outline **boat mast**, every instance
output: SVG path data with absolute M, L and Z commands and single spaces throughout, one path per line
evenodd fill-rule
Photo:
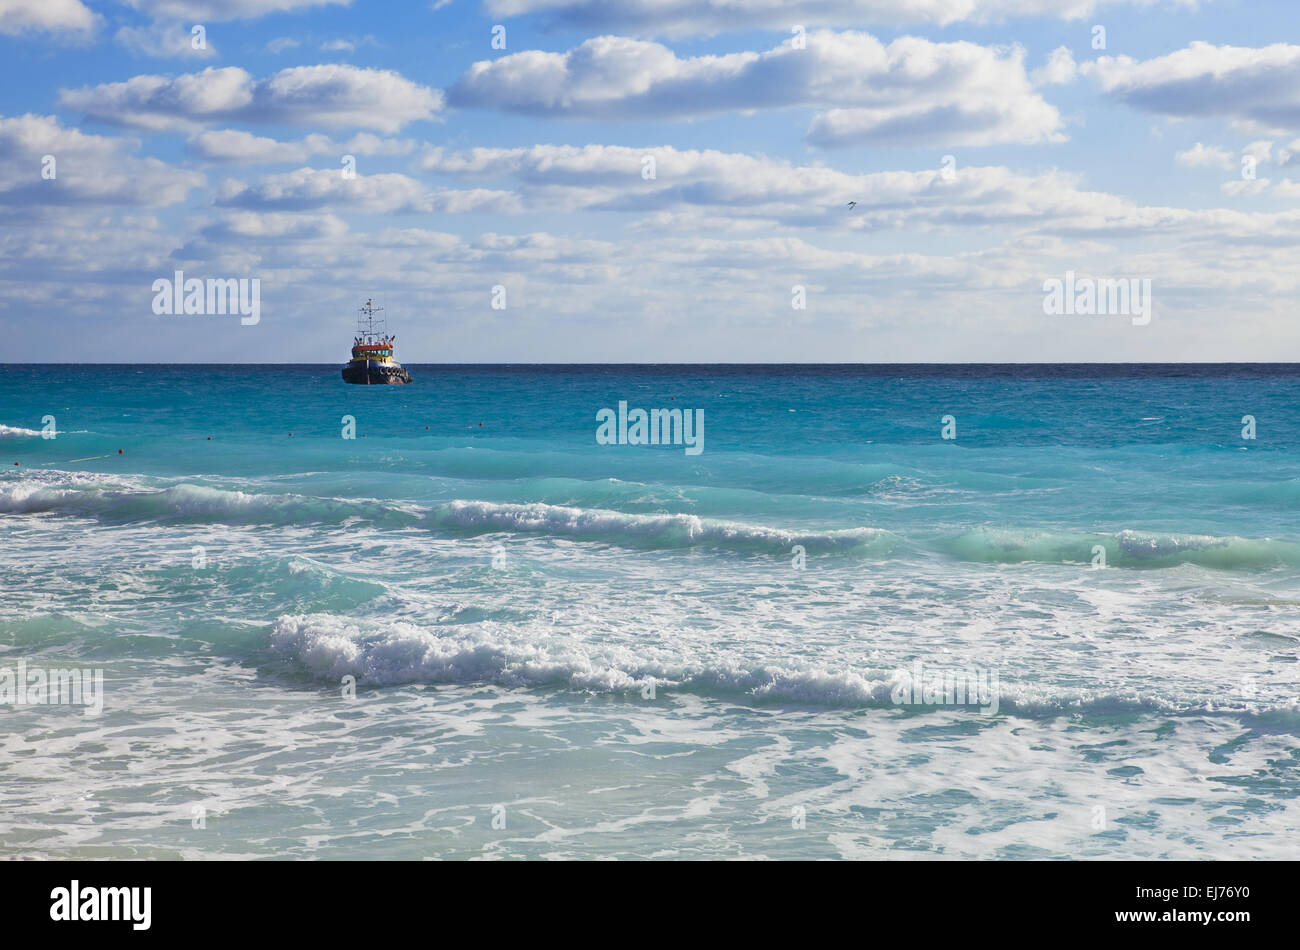
M 385 308 L 373 305 L 372 298 L 368 298 L 364 306 L 358 310 L 361 315 L 358 319 L 358 330 L 367 344 L 375 342 L 378 334 L 386 333 L 386 320 L 382 317 L 378 318 L 379 328 L 376 332 L 376 314 L 381 314 Z

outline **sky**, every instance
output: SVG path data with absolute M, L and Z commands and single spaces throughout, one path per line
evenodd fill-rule
M 406 3 L 353 0 L 0 0 L 0 362 L 345 362 L 358 308 L 368 296 L 383 303 L 401 362 L 989 362 L 1300 361 L 1300 4 L 1287 0 L 433 0 Z M 259 281 L 258 322 L 227 314 L 156 314 L 155 281 L 185 278 Z M 1150 320 L 1122 313 L 1047 312 L 1050 284 L 1070 274 L 1081 283 L 1123 280 L 1150 287 Z

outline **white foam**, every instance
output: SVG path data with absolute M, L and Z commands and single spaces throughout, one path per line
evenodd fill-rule
M 858 549 L 888 550 L 896 538 L 884 529 L 864 527 L 808 532 L 703 518 L 688 514 L 632 514 L 600 509 L 587 509 L 538 503 L 518 504 L 457 500 L 436 509 L 430 518 L 436 526 L 481 530 L 493 530 L 555 534 L 615 542 L 642 542 L 673 546 L 713 545 L 723 547 L 751 548 L 786 553 L 796 544 L 821 551 L 846 551 Z
M 38 431 L 25 428 L 8 426 L 0 424 L 0 438 L 38 437 L 42 434 Z

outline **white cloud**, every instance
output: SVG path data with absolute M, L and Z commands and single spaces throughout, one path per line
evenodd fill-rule
M 372 156 L 385 155 L 390 156 L 411 154 L 416 144 L 410 140 L 384 139 L 369 133 L 360 133 L 345 141 L 339 142 L 321 134 L 314 134 L 297 141 L 281 141 L 255 135 L 243 130 L 223 129 L 200 132 L 187 141 L 191 149 L 204 160 L 231 164 L 300 163 L 318 155 L 333 155 L 341 157 L 348 154 Z
M 972 251 L 876 251 L 827 247 L 789 236 L 718 238 L 683 232 L 638 242 L 632 254 L 623 240 L 595 240 L 542 232 L 457 234 L 417 227 L 343 231 L 332 216 L 232 213 L 187 235 L 174 236 L 79 219 L 52 228 L 27 225 L 22 233 L 0 232 L 0 280 L 20 279 L 33 290 L 22 309 L 42 311 L 57 301 L 61 326 L 97 327 L 103 358 L 140 359 L 139 347 L 175 334 L 179 353 L 200 350 L 210 359 L 237 358 L 247 339 L 205 322 L 161 323 L 148 314 L 150 280 L 180 266 L 188 272 L 261 276 L 264 304 L 275 313 L 264 334 L 308 360 L 330 361 L 349 327 L 348 307 L 340 305 L 338 287 L 383 285 L 407 361 L 440 360 L 666 360 L 810 359 L 915 360 L 920 336 L 926 359 L 1006 359 L 1009 344 L 1043 359 L 1250 359 L 1271 342 L 1273 358 L 1300 357 L 1286 298 L 1300 287 L 1292 248 L 1209 246 L 1196 242 L 1135 251 L 1098 242 L 1032 237 L 997 240 Z M 1071 269 L 1078 273 L 1151 275 L 1159 288 L 1160 316 L 1148 331 L 1135 332 L 1127 322 L 1065 321 L 1042 316 L 1042 280 Z M 1222 333 L 1225 299 L 1234 312 L 1249 311 L 1253 343 Z M 111 238 L 115 267 L 88 276 L 81 263 Z M 489 290 L 497 282 L 510 287 L 510 311 L 492 311 Z M 808 286 L 808 311 L 792 313 L 789 288 L 796 282 Z M 44 341 L 43 353 L 64 356 L 62 339 Z M 0 303 L 0 320 L 13 313 L 13 300 Z M 118 333 L 134 326 L 151 326 L 148 334 Z
M 1272 161 L 1272 151 L 1273 141 L 1262 140 L 1249 143 L 1243 150 L 1243 155 L 1252 157 L 1259 163 L 1267 163 Z
M 320 49 L 325 52 L 341 52 L 352 53 L 359 47 L 377 47 L 381 45 L 373 35 L 368 34 L 359 38 L 327 40 L 321 43 Z
M 1094 77 L 1109 95 L 1135 108 L 1172 117 L 1225 117 L 1256 128 L 1268 130 L 1294 130 L 1300 128 L 1300 46 L 1280 43 L 1260 48 L 1217 46 L 1204 42 L 1194 42 L 1186 49 L 1145 61 L 1138 61 L 1126 56 L 1100 58 L 1080 67 L 1083 72 Z
M 1224 183 L 1219 187 L 1223 193 L 1232 197 L 1253 196 L 1260 194 L 1267 190 L 1270 180 L 1265 178 L 1257 178 L 1255 179 L 1235 179 Z
M 966 245 L 905 249 L 892 233 L 880 240 L 824 241 L 814 232 L 715 237 L 684 228 L 629 242 L 621 237 L 599 240 L 535 230 L 458 234 L 418 227 L 360 228 L 332 212 L 234 209 L 164 229 L 146 219 L 93 216 L 71 207 L 56 219 L 23 218 L 0 232 L 0 280 L 25 292 L 20 310 L 13 297 L 0 302 L 0 320 L 16 326 L 12 353 L 39 352 L 47 358 L 84 358 L 70 341 L 82 330 L 96 335 L 99 358 L 120 359 L 170 359 L 196 351 L 213 360 L 239 359 L 247 340 L 205 322 L 160 322 L 148 312 L 151 280 L 181 266 L 189 273 L 259 275 L 268 312 L 264 341 L 300 359 L 329 361 L 349 328 L 348 308 L 340 305 L 338 287 L 383 285 L 399 325 L 406 360 L 671 360 L 816 359 L 915 360 L 920 338 L 928 360 L 996 359 L 1025 355 L 1044 360 L 1217 359 L 1300 358 L 1288 300 L 1300 288 L 1294 246 L 1300 216 L 1216 212 L 1226 221 L 1271 220 L 1266 241 L 1247 245 L 1203 240 L 1215 221 L 1205 214 L 1170 222 L 1172 240 L 1113 242 L 1114 231 L 1087 237 L 971 231 L 989 236 Z M 1042 317 L 1042 280 L 1070 269 L 1078 273 L 1150 275 L 1159 289 L 1160 315 L 1149 332 L 1137 333 L 1125 322 L 1061 321 Z M 585 166 L 597 177 L 621 175 L 621 156 L 553 156 L 538 153 L 521 161 L 519 175 L 546 174 L 548 161 L 578 186 Z M 472 173 L 496 174 L 512 156 L 459 152 L 442 160 Z M 21 313 L 49 311 L 56 303 L 62 334 L 36 343 Z M 1251 340 L 1222 335 L 1224 313 L 1250 312 Z M 492 311 L 488 289 L 498 283 L 509 286 L 511 311 Z M 809 311 L 792 313 L 789 288 L 796 282 L 808 286 Z M 1001 188 L 1014 194 L 1014 175 Z
M 250 241 L 267 242 L 317 240 L 335 240 L 347 233 L 347 225 L 342 219 L 330 214 L 264 213 L 244 211 L 236 211 L 225 214 L 217 221 L 202 228 L 201 234 L 204 239 L 214 242 L 236 241 L 244 244 Z
M 161 207 L 183 202 L 190 190 L 206 185 L 206 177 L 198 172 L 175 168 L 157 159 L 136 157 L 128 153 L 140 144 L 134 141 L 91 135 L 62 126 L 55 117 L 29 114 L 11 118 L 0 117 L 0 204 L 36 209 L 70 205 L 111 205 Z M 48 180 L 41 175 L 46 155 L 54 158 L 54 177 Z
M 939 43 L 905 36 L 886 45 L 866 33 L 818 31 L 808 35 L 805 50 L 786 43 L 768 51 L 682 58 L 658 43 L 611 36 L 592 38 L 566 53 L 529 51 L 475 63 L 448 93 L 452 105 L 495 108 L 529 114 L 587 118 L 683 118 L 728 112 L 801 106 L 834 107 L 814 117 L 807 136 L 816 145 L 972 145 L 1061 141 L 1059 113 L 1035 92 L 1024 70 L 1022 49 L 995 49 L 968 42 Z
M 260 211 L 298 211 L 331 208 L 361 213 L 386 214 L 429 213 L 434 210 L 434 196 L 426 186 L 415 180 L 399 174 L 356 175 L 345 179 L 341 169 L 315 169 L 304 167 L 288 173 L 266 176 L 254 185 L 232 179 L 222 182 L 216 202 L 219 206 Z
M 339 64 L 287 68 L 266 79 L 258 80 L 239 67 L 214 68 L 173 78 L 146 74 L 121 82 L 61 91 L 60 104 L 102 121 L 151 129 L 192 128 L 215 122 L 244 121 L 368 128 L 392 132 L 413 121 L 434 118 L 442 106 L 442 93 L 413 83 L 393 71 L 360 68 Z
M 1174 159 L 1177 164 L 1187 167 L 1199 167 L 1208 166 L 1229 169 L 1236 166 L 1236 160 L 1233 153 L 1224 148 L 1209 146 L 1197 142 L 1192 148 L 1175 154 Z
M 801 227 L 827 232 L 897 233 L 914 234 L 939 230 L 1000 228 L 1018 234 L 1056 235 L 1113 240 L 1142 235 L 1256 242 L 1274 240 L 1300 242 L 1300 214 L 1289 212 L 1244 212 L 1233 209 L 1186 209 L 1140 205 L 1116 195 L 1083 189 L 1076 176 L 1053 171 L 1027 176 L 1002 167 L 963 166 L 947 179 L 940 168 L 851 174 L 821 165 L 798 165 L 747 154 L 654 147 L 540 145 L 513 149 L 477 148 L 460 151 L 430 148 L 416 162 L 421 171 L 499 188 L 494 191 L 436 192 L 437 211 L 491 209 L 516 214 L 592 211 L 637 213 L 644 216 L 631 227 L 668 234 Z M 641 174 L 646 156 L 654 158 L 655 178 L 647 180 Z M 858 203 L 851 212 L 845 207 L 849 199 Z
M 790 226 L 867 228 L 877 226 L 921 226 L 960 221 L 986 223 L 999 219 L 1014 220 L 1041 213 L 1050 206 L 1069 214 L 1085 201 L 1068 176 L 1053 174 L 1037 177 L 1019 176 L 1000 168 L 966 168 L 949 181 L 938 168 L 916 171 L 891 171 L 854 175 L 819 165 L 794 166 L 786 162 L 746 154 L 653 147 L 540 145 L 513 149 L 476 148 L 460 152 L 429 147 L 416 163 L 422 171 L 463 179 L 486 181 L 506 179 L 517 198 L 513 212 L 597 210 L 657 213 L 692 208 L 708 209 L 717 221 L 762 221 Z M 654 179 L 643 178 L 647 157 L 654 160 Z M 849 199 L 858 202 L 852 214 L 845 207 Z
M 79 38 L 87 38 L 94 33 L 101 21 L 100 17 L 79 0 L 0 0 L 0 34 L 15 35 L 31 32 L 44 32 Z
M 114 36 L 118 43 L 138 55 L 160 58 L 183 58 L 202 59 L 217 56 L 217 50 L 205 35 L 203 47 L 195 49 L 191 25 L 164 23 L 156 23 L 143 27 L 121 27 Z
M 415 179 L 396 173 L 360 174 L 345 179 L 341 169 L 318 169 L 303 167 L 287 173 L 267 175 L 252 183 L 230 178 L 222 183 L 215 202 L 218 206 L 261 212 L 293 212 L 331 210 L 353 213 L 395 215 L 440 213 L 445 214 L 483 213 L 507 214 L 521 212 L 520 199 L 514 192 L 489 189 L 434 189 Z
M 1064 46 L 1059 46 L 1049 54 L 1044 66 L 1032 73 L 1031 78 L 1035 85 L 1045 85 L 1066 84 L 1073 81 L 1078 76 L 1078 67 L 1070 50 Z
M 278 54 L 288 49 L 295 48 L 301 45 L 300 41 L 296 39 L 288 37 L 278 37 L 269 41 L 266 46 L 267 51 L 273 54 Z

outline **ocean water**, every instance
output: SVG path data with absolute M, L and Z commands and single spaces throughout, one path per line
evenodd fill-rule
M 1300 810 L 1300 366 L 1202 367 L 414 366 L 410 387 L 346 387 L 333 366 L 2 366 L 0 378 L 0 668 L 103 670 L 103 707 L 0 705 L 0 857 L 586 858 L 1275 858 L 1294 855 Z M 596 413 L 628 407 L 703 409 L 703 447 L 597 444 Z M 920 665 L 997 684 L 982 703 L 899 692 Z

